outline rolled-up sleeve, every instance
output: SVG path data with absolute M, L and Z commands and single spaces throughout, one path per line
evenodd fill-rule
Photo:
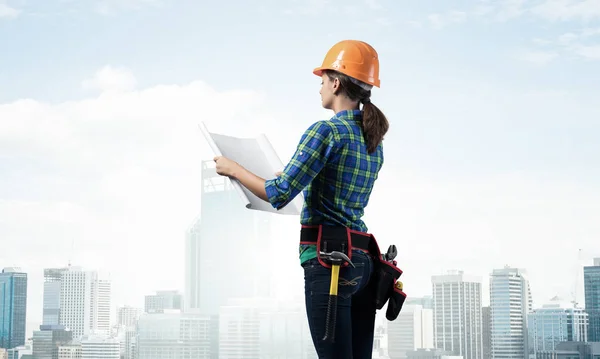
M 277 178 L 266 180 L 265 184 L 265 188 L 268 199 L 272 206 L 277 209 L 283 208 L 297 196 L 318 174 L 324 167 L 335 148 L 335 134 L 334 127 L 327 121 L 318 121 L 311 125 L 304 133 L 301 138 L 294 155 L 282 172 Z

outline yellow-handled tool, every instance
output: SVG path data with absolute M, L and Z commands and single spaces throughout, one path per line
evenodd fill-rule
M 351 260 L 344 253 L 335 251 L 328 253 L 320 252 L 321 257 L 331 262 L 332 267 L 329 298 L 327 312 L 325 334 L 323 338 L 324 341 L 328 340 L 333 342 L 335 338 L 336 317 L 337 311 L 337 306 L 338 284 L 340 268 L 343 263 L 346 262 L 353 267 L 355 267 Z

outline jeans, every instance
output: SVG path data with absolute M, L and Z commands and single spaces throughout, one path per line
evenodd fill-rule
M 372 299 L 372 291 L 368 285 L 373 271 L 373 259 L 367 254 L 358 250 L 352 250 L 352 260 L 356 268 L 349 266 L 340 268 L 336 325 L 334 343 L 322 340 L 325 330 L 331 275 L 331 270 L 322 266 L 316 258 L 302 264 L 305 275 L 305 293 L 306 307 L 309 327 L 315 348 L 320 359 L 368 359 L 372 358 L 373 343 L 376 309 Z

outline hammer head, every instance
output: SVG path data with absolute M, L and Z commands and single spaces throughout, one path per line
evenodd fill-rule
M 348 256 L 341 252 L 337 251 L 333 251 L 328 253 L 324 252 L 320 252 L 321 257 L 323 257 L 333 262 L 334 265 L 340 265 L 346 262 L 353 267 L 355 267 L 355 266 L 352 262 L 348 257 Z

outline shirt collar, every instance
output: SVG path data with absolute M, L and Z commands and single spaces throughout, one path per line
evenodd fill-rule
M 353 109 L 355 110 L 343 110 L 339 112 L 334 115 L 338 118 L 344 118 L 352 120 L 360 120 L 362 116 L 362 111 L 358 109 Z

